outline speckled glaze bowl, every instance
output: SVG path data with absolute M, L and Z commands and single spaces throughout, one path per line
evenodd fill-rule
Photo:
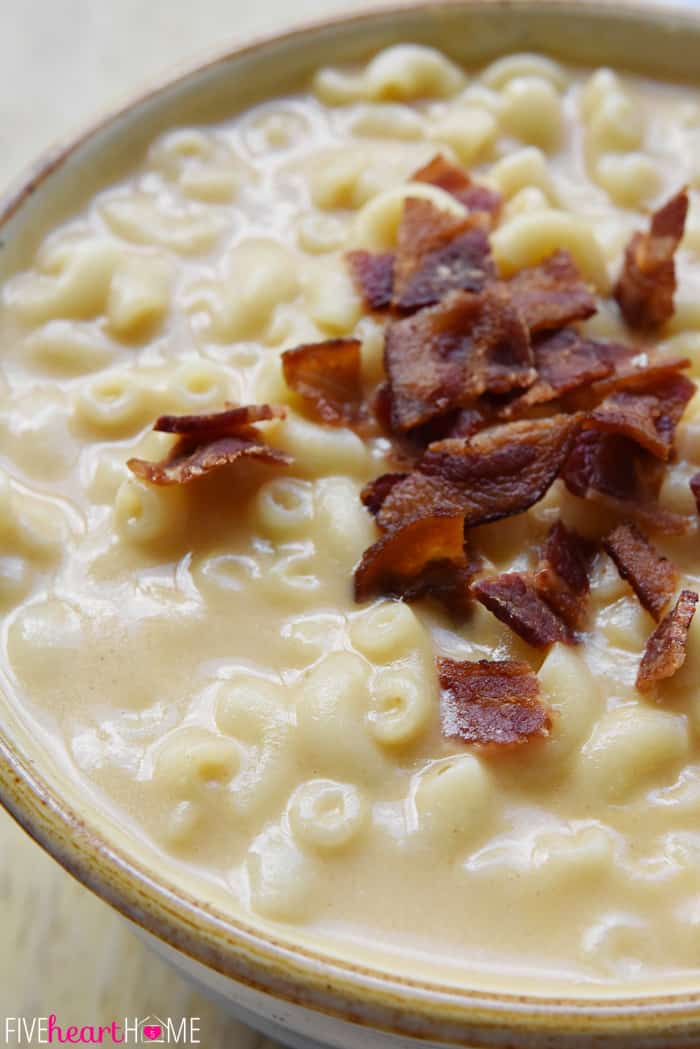
M 700 986 L 670 982 L 642 988 L 581 989 L 579 996 L 543 984 L 536 994 L 511 985 L 498 991 L 440 985 L 439 977 L 419 981 L 300 945 L 298 930 L 272 932 L 254 919 L 231 920 L 159 878 L 110 819 L 87 811 L 77 791 L 32 740 L 31 727 L 0 692 L 0 801 L 25 829 L 74 876 L 122 913 L 166 958 L 245 1021 L 292 1046 L 308 1049 L 406 1049 L 411 1046 L 508 1047 L 512 1049 L 676 1049 L 700 1045 Z M 0 202 L 0 279 L 23 262 L 47 228 L 61 220 L 89 193 L 119 176 L 154 135 L 173 123 L 221 118 L 263 97 L 295 88 L 320 65 L 362 58 L 392 43 L 410 41 L 435 45 L 469 67 L 511 51 L 537 50 L 586 64 L 612 64 L 661 77 L 700 79 L 700 6 L 545 0 L 429 0 L 313 26 L 237 49 L 165 84 L 99 123 L 67 147 L 52 152 L 37 165 L 17 191 Z

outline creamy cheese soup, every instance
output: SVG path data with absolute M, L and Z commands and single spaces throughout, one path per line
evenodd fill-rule
M 439 152 L 504 198 L 490 245 L 503 278 L 566 248 L 597 297 L 597 314 L 577 325 L 585 336 L 636 344 L 611 294 L 631 234 L 648 229 L 649 215 L 686 184 L 691 208 L 678 254 L 675 313 L 643 343 L 690 359 L 689 375 L 700 374 L 700 93 L 687 86 L 663 85 L 604 69 L 582 72 L 534 55 L 507 56 L 479 72 L 463 71 L 436 51 L 409 45 L 383 51 L 361 68 L 320 70 L 306 92 L 266 102 L 217 126 L 186 126 L 157 137 L 128 178 L 101 192 L 42 242 L 30 267 L 2 286 L 0 428 L 0 598 L 4 615 L 3 656 L 8 696 L 73 775 L 91 809 L 112 813 L 162 877 L 186 883 L 198 899 L 335 944 L 338 951 L 377 946 L 404 969 L 421 959 L 460 980 L 473 971 L 610 982 L 697 969 L 700 928 L 700 615 L 691 625 L 685 663 L 649 693 L 635 687 L 640 658 L 656 622 L 600 547 L 591 564 L 589 609 L 579 643 L 532 647 L 478 601 L 461 620 L 427 597 L 411 603 L 380 595 L 356 604 L 352 570 L 380 532 L 359 496 L 365 483 L 395 466 L 387 436 L 324 423 L 284 380 L 280 354 L 291 347 L 350 335 L 360 340 L 363 381 L 369 389 L 382 382 L 385 312 L 368 310 L 347 266 L 348 250 L 392 251 L 407 196 L 423 197 L 448 213 L 465 213 L 455 197 L 410 177 Z M 509 748 L 472 745 L 444 733 L 436 659 L 524 661 L 536 675 L 551 722 L 549 733 Z M 226 404 L 287 406 L 287 415 L 257 424 L 265 443 L 294 457 L 291 465 L 244 459 L 183 485 L 156 486 L 127 468 L 128 459 L 161 460 L 176 438 L 152 430 L 157 416 L 219 412 Z M 621 521 L 605 507 L 575 496 L 558 479 L 528 511 L 473 530 L 483 575 L 532 569 L 549 528 L 558 519 L 587 536 L 599 536 Z M 700 560 L 690 479 L 700 468 L 700 399 L 694 395 L 681 418 L 659 496 L 660 507 L 691 520 L 689 536 L 650 536 L 678 569 L 677 590 L 700 586 Z

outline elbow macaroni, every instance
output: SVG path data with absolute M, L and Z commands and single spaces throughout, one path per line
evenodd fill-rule
M 501 116 L 501 123 L 507 132 L 522 141 L 539 147 L 547 151 L 554 151 L 561 142 L 563 130 L 563 117 L 558 93 L 549 80 L 538 76 L 531 75 L 515 77 L 509 80 L 503 91 L 504 104 Z
M 290 250 L 272 238 L 250 238 L 240 242 L 231 252 L 226 260 L 224 272 L 218 280 L 200 286 L 189 295 L 190 308 L 204 307 L 208 312 L 212 334 L 219 340 L 225 342 L 259 337 L 263 334 L 278 303 L 291 302 L 299 292 L 299 281 L 294 257 Z
M 569 251 L 586 277 L 604 294 L 610 288 L 605 259 L 599 244 L 587 223 L 572 214 L 558 210 L 552 209 L 535 213 L 518 215 L 507 222 L 493 234 L 492 243 L 494 258 L 501 274 L 507 276 L 525 267 L 537 264 L 558 249 L 564 248 Z
M 367 806 L 361 794 L 354 786 L 330 780 L 312 780 L 302 785 L 295 793 L 290 802 L 289 818 L 294 835 L 303 847 L 325 851 L 335 851 L 346 848 L 360 835 L 367 820 Z

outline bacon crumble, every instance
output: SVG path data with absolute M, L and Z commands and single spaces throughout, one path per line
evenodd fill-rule
M 457 218 L 435 206 L 431 201 L 419 198 L 407 198 L 398 234 L 398 243 L 394 273 L 393 303 L 400 309 L 409 311 L 438 303 L 449 291 L 462 290 L 478 292 L 495 279 L 495 271 L 488 236 L 474 221 L 474 217 Z
M 687 518 L 660 507 L 657 500 L 663 473 L 663 463 L 629 438 L 612 433 L 605 433 L 592 429 L 583 429 L 576 437 L 562 474 L 565 484 L 574 495 L 595 501 L 654 530 L 672 535 L 681 535 L 687 533 L 689 526 Z
M 443 735 L 468 743 L 488 746 L 509 747 L 548 736 L 551 726 L 551 714 L 540 698 L 539 681 L 527 663 L 515 661 L 457 661 L 440 656 L 437 661 L 441 695 L 441 718 Z
M 572 631 L 581 627 L 587 610 L 587 600 L 590 590 L 589 571 L 594 548 L 592 544 L 576 532 L 559 521 L 552 526 L 547 536 L 540 561 L 535 573 L 535 585 L 539 594 Z
M 450 438 L 430 445 L 414 470 L 391 487 L 377 514 L 378 525 L 385 531 L 417 517 L 446 513 L 463 516 L 468 527 L 490 522 L 525 511 L 542 497 L 556 478 L 567 459 L 580 425 L 580 416 L 559 415 L 542 419 L 508 423 L 482 431 L 468 439 Z
M 533 647 L 543 647 L 557 642 L 572 643 L 574 638 L 564 623 L 540 594 L 534 574 L 511 572 L 480 580 L 472 585 L 472 595 L 495 616 Z
M 639 529 L 628 523 L 620 525 L 603 539 L 603 547 L 615 563 L 621 577 L 630 584 L 645 609 L 658 621 L 665 607 L 675 591 L 678 580 L 676 569 L 668 558 L 659 553 Z
M 462 291 L 452 292 L 439 304 L 388 326 L 385 339 L 385 367 L 391 392 L 391 426 L 396 431 L 409 430 L 459 407 L 487 392 L 501 394 L 529 386 L 536 377 L 528 331 L 502 288 L 493 286 L 478 294 Z
M 186 484 L 208 473 L 242 459 L 248 458 L 271 464 L 288 465 L 294 460 L 287 453 L 267 445 L 259 431 L 252 423 L 286 416 L 285 408 L 264 405 L 227 409 L 223 411 L 199 416 L 160 416 L 153 429 L 178 435 L 178 439 L 168 454 L 162 460 L 155 462 L 132 457 L 126 464 L 134 474 L 155 485 Z
M 687 191 L 683 189 L 652 215 L 649 232 L 635 232 L 627 245 L 622 271 L 614 290 L 615 297 L 626 321 L 631 327 L 643 329 L 659 327 L 673 315 L 676 284 L 675 253 L 683 236 L 689 203 Z
M 615 343 L 605 343 L 606 350 L 615 367 L 610 377 L 595 384 L 592 390 L 594 397 L 599 398 L 611 392 L 621 391 L 652 392 L 656 386 L 663 383 L 691 365 L 689 358 L 654 349 L 641 350 Z
M 454 197 L 470 211 L 479 214 L 488 225 L 493 225 L 499 217 L 503 203 L 501 195 L 496 191 L 482 184 L 475 183 L 463 169 L 451 163 L 441 154 L 437 154 L 433 159 L 411 176 L 411 181 L 424 182 L 441 188 Z
M 281 406 L 259 405 L 225 407 L 222 411 L 213 413 L 192 415 L 163 415 L 157 418 L 153 426 L 153 431 L 162 432 L 204 440 L 211 440 L 244 432 L 254 423 L 284 418 L 287 410 Z
M 695 612 L 698 596 L 694 591 L 683 589 L 674 607 L 659 624 L 648 640 L 641 662 L 636 682 L 637 688 L 643 692 L 651 691 L 658 682 L 672 677 L 683 664 L 686 658 L 689 631 Z
M 505 417 L 514 417 L 524 409 L 553 401 L 611 375 L 614 367 L 607 344 L 585 338 L 573 328 L 565 328 L 541 338 L 533 344 L 534 360 L 537 377 L 532 386 L 506 406 L 503 413 Z
M 356 250 L 346 253 L 346 259 L 354 282 L 369 309 L 373 311 L 378 311 L 390 307 L 393 297 L 393 287 L 395 256 L 393 252 L 375 253 L 362 250 Z
M 570 253 L 560 249 L 539 265 L 525 268 L 514 275 L 506 284 L 513 304 L 520 312 L 531 333 L 561 328 L 577 320 L 583 320 L 593 315 L 596 311 L 595 299 L 582 277 Z
M 355 600 L 362 602 L 378 594 L 403 598 L 409 601 L 424 596 L 429 596 L 442 603 L 456 616 L 463 617 L 471 603 L 469 585 L 478 567 L 477 563 L 468 556 L 465 545 L 463 520 L 459 517 L 429 517 L 419 519 L 384 536 L 375 544 L 366 550 L 354 573 Z
M 376 516 L 392 488 L 407 477 L 407 473 L 396 472 L 381 475 L 366 484 L 360 494 L 361 501 L 372 514 Z
M 684 375 L 671 374 L 664 378 L 650 379 L 635 392 L 626 388 L 612 393 L 597 407 L 591 412 L 586 425 L 605 432 L 618 434 L 629 438 L 658 458 L 667 460 L 671 457 L 676 427 L 696 388 L 695 384 Z
M 314 413 L 322 422 L 332 425 L 349 425 L 358 421 L 363 413 L 361 377 L 361 342 L 352 338 L 337 338 L 314 344 L 305 344 L 282 352 L 282 367 L 285 381 L 312 409 Z

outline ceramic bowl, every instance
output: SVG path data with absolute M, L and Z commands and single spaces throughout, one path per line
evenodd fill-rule
M 411 1046 L 509 1047 L 513 1049 L 594 1049 L 673 1049 L 700 1045 L 700 985 L 663 983 L 624 994 L 622 988 L 563 995 L 552 985 L 521 993 L 515 985 L 499 991 L 441 985 L 439 978 L 419 980 L 298 944 L 299 932 L 265 928 L 252 917 L 234 921 L 158 877 L 115 826 L 90 813 L 32 741 L 31 729 L 0 693 L 0 800 L 21 825 L 74 876 L 122 913 L 169 960 L 248 1023 L 298 1049 L 407 1049 Z M 45 156 L 19 188 L 0 204 L 0 278 L 24 262 L 48 227 L 69 214 L 90 193 L 122 174 L 151 138 L 170 124 L 221 119 L 259 99 L 294 89 L 321 65 L 363 58 L 388 45 L 404 40 L 437 46 L 468 67 L 480 65 L 506 52 L 538 50 L 584 64 L 621 66 L 662 78 L 700 78 L 700 6 L 510 0 L 432 0 L 319 24 L 239 48 L 161 86 L 91 128 L 76 141 Z

